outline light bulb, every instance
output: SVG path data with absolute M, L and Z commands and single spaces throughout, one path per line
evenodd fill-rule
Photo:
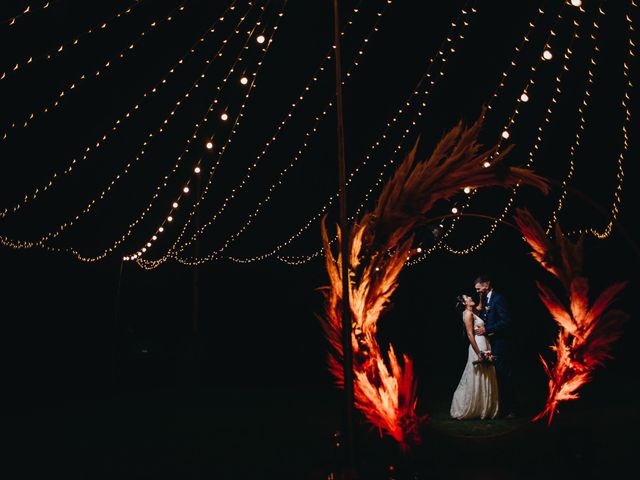
M 465 192 L 463 193 L 469 194 L 471 192 L 471 188 L 469 187 L 465 187 L 463 191 Z
M 548 60 L 552 59 L 553 56 L 550 50 L 544 50 L 542 56 L 544 60 Z
M 187 186 L 186 186 L 183 188 L 183 192 L 186 193 L 190 192 L 189 191 L 189 187 Z
M 422 252 L 422 248 L 420 247 L 419 247 L 416 249 L 417 253 L 421 253 Z
M 226 113 L 222 113 L 220 117 L 222 119 L 220 120 L 226 121 L 228 118 L 228 114 Z
M 168 222 L 172 222 L 173 221 L 173 217 L 172 216 L 168 216 L 167 219 Z
M 455 207 L 454 206 L 451 210 L 451 211 L 453 214 L 457 214 L 458 213 L 458 209 Z
M 153 235 L 152 238 L 152 240 L 155 240 L 153 241 L 157 240 L 157 236 L 155 235 Z
M 580 7 L 582 4 L 582 0 L 571 0 L 571 5 L 575 6 L 576 7 Z
M 148 242 L 146 245 L 147 247 L 151 247 L 152 246 L 151 242 Z
M 501 135 L 503 139 L 508 139 L 510 135 L 508 131 L 506 130 L 504 131 L 503 131 Z
M 520 97 L 520 100 L 523 102 L 528 102 L 529 98 L 530 97 L 526 94 L 528 93 L 522 93 Z
M 206 144 L 206 148 L 210 150 L 213 149 L 214 144 L 213 143 L 212 141 L 208 141 Z
M 197 174 L 200 173 L 201 170 L 199 166 L 197 166 L 194 168 L 194 172 Z
M 178 204 L 177 202 L 173 202 L 172 206 L 174 209 L 178 208 Z
M 261 34 L 262 35 L 258 35 L 256 39 L 257 43 L 261 44 L 265 42 L 265 36 Z
M 242 78 L 241 76 L 240 82 L 242 85 L 246 85 L 248 82 L 248 78 L 243 76 Z
M 489 168 L 491 166 L 490 162 L 486 161 L 485 163 L 484 161 L 483 167 L 485 168 Z
M 164 230 L 163 226 L 162 228 L 161 226 L 158 230 L 159 233 L 162 233 Z

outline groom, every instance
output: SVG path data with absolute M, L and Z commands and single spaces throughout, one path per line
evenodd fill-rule
M 504 297 L 498 292 L 493 289 L 490 277 L 486 275 L 480 275 L 474 282 L 475 289 L 480 295 L 480 316 L 484 321 L 486 325 L 475 328 L 475 335 L 486 335 L 489 339 L 491 346 L 492 353 L 496 356 L 495 365 L 498 383 L 500 399 L 500 409 L 505 418 L 515 418 L 514 392 L 512 378 L 512 328 L 510 314 Z

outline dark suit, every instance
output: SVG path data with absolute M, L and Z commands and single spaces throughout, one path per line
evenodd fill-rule
M 512 376 L 512 323 L 507 303 L 505 299 L 499 292 L 492 290 L 490 298 L 487 304 L 483 307 L 481 317 L 485 323 L 485 332 L 491 345 L 491 349 L 496 357 L 495 365 L 499 388 L 500 398 L 500 410 L 506 414 L 513 412 L 514 406 L 514 394 Z

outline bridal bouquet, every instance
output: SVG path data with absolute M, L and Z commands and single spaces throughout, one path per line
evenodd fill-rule
M 496 359 L 495 355 L 490 351 L 482 351 L 480 356 L 477 361 L 473 361 L 473 365 L 475 366 L 482 365 L 490 365 L 494 363 Z

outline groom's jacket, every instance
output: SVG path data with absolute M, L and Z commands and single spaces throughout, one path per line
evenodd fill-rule
M 506 301 L 502 295 L 493 289 L 488 304 L 484 307 L 482 317 L 485 322 L 485 329 L 487 334 L 493 337 L 497 336 L 502 337 L 510 335 L 511 331 L 511 320 Z

